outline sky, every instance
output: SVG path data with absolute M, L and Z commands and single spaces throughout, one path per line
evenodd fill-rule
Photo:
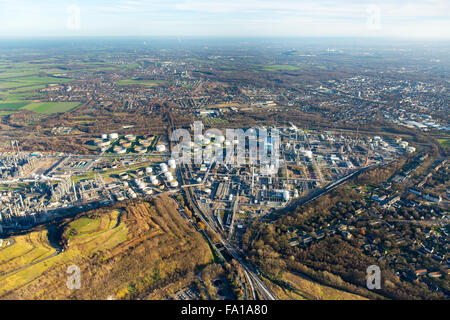
M 450 0 L 308 0 L 141 0 L 0 0 L 0 37 L 61 36 L 150 36 L 203 37 L 390 37 L 413 38 L 450 38 Z

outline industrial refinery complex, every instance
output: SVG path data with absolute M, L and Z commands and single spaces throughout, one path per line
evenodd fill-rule
M 223 149 L 224 153 L 237 142 L 228 140 L 222 135 L 207 134 L 195 137 L 194 142 L 187 144 L 192 154 L 203 153 L 202 163 L 187 163 L 169 153 L 169 144 L 160 141 L 160 137 L 151 134 L 140 136 L 129 134 L 121 136 L 116 133 L 104 134 L 90 142 L 99 147 L 98 155 L 83 155 L 21 151 L 18 143 L 12 142 L 13 152 L 5 152 L 0 155 L 0 231 L 5 232 L 26 229 L 79 211 L 129 199 L 153 197 L 164 193 L 173 195 L 189 187 L 199 206 L 224 230 L 230 234 L 242 228 L 251 217 L 265 215 L 311 193 L 316 189 L 334 185 L 342 179 L 364 168 L 390 162 L 401 154 L 415 152 L 415 148 L 402 139 L 386 140 L 379 136 L 347 136 L 340 132 L 319 132 L 303 130 L 293 126 L 279 129 L 279 154 L 275 162 L 270 163 L 259 161 L 230 164 L 208 156 L 211 150 Z M 245 144 L 245 159 L 251 154 L 253 148 Z M 268 128 L 254 128 L 255 134 Z

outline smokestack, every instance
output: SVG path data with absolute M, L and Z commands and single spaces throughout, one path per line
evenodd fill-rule
M 75 201 L 79 200 L 77 198 L 77 196 L 74 182 L 72 180 L 73 194 L 74 192 Z

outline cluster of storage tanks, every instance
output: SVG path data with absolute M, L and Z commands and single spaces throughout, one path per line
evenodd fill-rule
M 194 143 L 190 142 L 186 142 L 185 145 L 187 147 L 193 149 L 194 153 L 200 151 L 202 147 L 208 150 L 217 149 L 225 146 L 226 147 L 233 145 L 238 145 L 240 142 L 240 140 L 236 138 L 233 140 L 226 140 L 223 135 L 217 135 L 208 132 L 204 135 L 200 134 L 195 136 Z M 254 141 L 264 145 L 264 147 L 269 147 L 273 144 L 270 141 L 270 137 L 266 139 L 259 137 L 255 129 L 249 128 L 247 132 L 248 137 Z
M 169 171 L 169 167 L 172 170 L 176 169 L 176 162 L 174 159 L 170 159 L 167 164 L 165 163 L 161 163 L 160 165 L 160 169 L 164 177 L 168 184 L 172 187 L 176 187 L 178 186 L 178 182 L 175 180 L 171 171 Z
M 216 135 L 209 133 L 204 134 L 206 135 L 196 135 L 194 142 L 189 141 L 185 143 L 184 147 L 185 147 L 191 150 L 195 153 L 201 152 L 203 148 L 206 150 L 216 150 L 224 146 L 228 146 L 232 144 L 228 141 L 226 141 L 224 135 Z
M 137 136 L 133 134 L 128 134 L 124 136 L 124 139 L 120 139 L 117 146 L 112 150 L 118 154 L 123 154 L 127 152 L 127 149 L 131 148 L 133 143 L 137 141 Z M 94 145 L 104 148 L 111 146 L 111 141 L 119 139 L 118 133 L 112 133 L 110 134 L 102 134 L 101 137 L 94 140 Z M 153 136 L 148 135 L 138 141 L 138 145 L 134 149 L 134 151 L 142 154 L 147 152 L 148 147 L 150 147 L 152 143 Z M 155 149 L 159 152 L 164 152 L 166 149 L 165 145 L 159 144 Z
M 98 138 L 94 139 L 94 143 L 95 145 L 103 148 L 107 147 L 111 145 L 111 140 L 114 140 L 118 138 L 118 134 L 116 133 L 112 133 L 110 134 L 102 134 L 100 138 Z
M 203 150 L 208 151 L 212 151 L 217 150 L 221 148 L 239 144 L 240 142 L 238 139 L 227 141 L 223 135 L 216 135 L 208 132 L 204 135 L 200 134 L 195 136 L 194 141 L 184 141 L 181 143 L 182 149 L 191 151 L 195 153 L 199 153 L 203 151 Z
M 136 179 L 135 181 L 138 187 L 141 191 L 147 195 L 152 195 L 153 193 L 153 191 L 150 186 L 149 188 L 146 183 L 145 183 L 141 180 L 140 179 Z

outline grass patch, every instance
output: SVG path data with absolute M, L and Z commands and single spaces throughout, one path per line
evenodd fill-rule
M 202 121 L 207 125 L 212 125 L 227 124 L 229 121 L 225 119 L 209 117 L 202 117 Z
M 304 276 L 297 274 L 287 272 L 283 274 L 281 281 L 276 281 L 272 282 L 266 281 L 266 282 L 282 300 L 367 300 L 366 298 L 361 296 L 333 288 L 329 286 L 323 285 Z
M 55 252 L 55 249 L 49 244 L 46 229 L 45 231 L 34 232 L 27 235 L 19 236 L 12 238 L 15 242 L 10 246 L 0 250 L 0 274 L 11 271 L 49 256 Z
M 24 109 L 32 111 L 39 113 L 43 113 L 47 114 L 54 113 L 66 112 L 71 110 L 80 105 L 80 102 L 44 102 L 40 103 L 31 103 L 22 108 Z
M 265 71 L 295 71 L 300 70 L 300 67 L 296 66 L 288 65 L 266 65 L 268 66 L 264 66 L 263 69 Z
M 16 113 L 16 111 L 0 111 L 0 117 L 3 116 L 11 115 L 12 114 Z
M 4 110 L 19 109 L 29 104 L 29 102 L 10 102 L 8 103 L 0 103 L 0 110 Z
M 446 138 L 444 139 L 437 139 L 437 140 L 442 146 L 446 148 L 450 148 L 450 138 Z

